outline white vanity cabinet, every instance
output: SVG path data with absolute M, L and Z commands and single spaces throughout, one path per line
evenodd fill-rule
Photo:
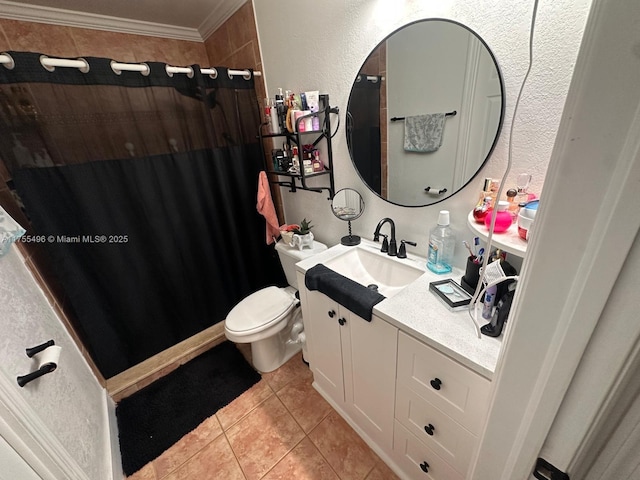
M 394 410 L 398 329 L 374 315 L 370 323 L 321 293 L 302 289 L 301 296 L 310 367 L 314 376 L 314 386 L 333 406 L 345 418 L 362 434 L 386 451 L 392 451 L 393 439 Z
M 393 459 L 411 479 L 460 480 L 465 478 L 487 410 L 490 387 L 490 381 L 427 345 L 400 331 L 398 339 L 398 354 Z
M 472 325 L 464 312 L 450 312 L 429 289 L 429 283 L 441 277 L 426 271 L 420 277 L 374 306 L 371 322 L 366 321 L 322 293 L 302 287 L 300 291 L 306 339 L 307 358 L 314 377 L 314 386 L 321 394 L 371 447 L 403 480 L 466 480 L 487 414 L 492 377 L 501 346 L 499 339 L 489 337 L 477 338 Z M 319 263 L 329 263 L 350 248 L 339 245 L 297 264 L 298 285 L 305 286 L 305 272 Z M 464 273 L 456 270 L 454 278 Z

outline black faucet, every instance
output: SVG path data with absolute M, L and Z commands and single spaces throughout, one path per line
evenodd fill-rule
M 388 250 L 385 250 L 386 236 L 381 251 L 387 252 L 389 256 L 397 256 L 397 246 L 395 234 L 395 225 L 393 220 L 387 217 L 380 220 L 375 230 L 373 241 L 378 242 L 379 240 L 381 227 L 386 223 L 390 223 L 391 233 L 391 237 L 388 243 Z

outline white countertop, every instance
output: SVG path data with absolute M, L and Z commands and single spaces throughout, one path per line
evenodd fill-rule
M 471 318 L 467 310 L 453 312 L 446 307 L 436 295 L 429 291 L 429 282 L 453 278 L 458 284 L 464 272 L 458 268 L 446 275 L 438 275 L 426 269 L 426 260 L 410 253 L 407 259 L 400 259 L 396 261 L 411 263 L 419 266 L 425 273 L 394 296 L 386 299 L 374 306 L 373 313 L 403 331 L 413 336 L 490 380 L 495 370 L 501 346 L 501 337 L 494 338 L 483 335 L 478 338 Z M 337 245 L 296 264 L 298 271 L 305 273 L 310 268 L 317 264 L 326 262 L 353 247 Z M 363 239 L 361 245 L 368 249 L 379 250 L 380 244 Z M 480 316 L 479 309 L 480 326 L 488 322 Z

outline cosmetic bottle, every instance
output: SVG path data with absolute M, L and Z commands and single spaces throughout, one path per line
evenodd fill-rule
M 284 103 L 284 99 L 282 91 L 282 88 L 278 88 L 278 92 L 275 96 L 275 104 L 277 112 L 278 120 L 278 124 L 282 132 L 286 129 L 286 109 Z
M 447 210 L 441 210 L 439 214 L 437 225 L 430 230 L 427 263 L 427 268 L 437 274 L 443 274 L 451 272 L 451 267 L 455 245 L 455 236 L 450 226 L 450 212 Z
M 292 150 L 292 168 L 296 170 L 295 171 L 297 174 L 300 170 L 299 169 L 300 167 L 298 153 L 298 147 L 293 145 Z
M 495 211 L 496 218 L 493 233 L 502 233 L 508 230 L 512 223 L 512 219 L 511 215 L 507 210 L 509 203 L 506 201 L 497 201 L 497 208 Z M 490 229 L 493 214 L 493 212 L 485 216 L 484 223 L 487 229 Z
M 312 164 L 313 168 L 313 172 L 320 172 L 324 171 L 324 165 L 322 161 L 320 159 L 320 153 L 318 150 L 314 150 L 313 153 L 313 159 Z
M 316 115 L 315 114 L 312 118 L 312 130 L 315 131 L 320 131 L 320 118 Z
M 516 189 L 510 188 L 506 193 L 508 204 L 507 210 L 510 214 L 512 218 L 512 224 L 517 220 L 517 216 L 519 211 L 519 207 L 518 203 L 516 199 L 517 193 Z
M 495 302 L 495 298 L 497 291 L 497 285 L 494 285 L 488 288 L 487 288 L 485 292 L 483 305 L 482 316 L 485 319 L 491 319 L 492 315 L 493 307 Z
M 478 205 L 477 204 L 473 211 L 473 216 L 476 223 L 480 224 L 484 224 L 485 217 L 490 214 L 492 210 L 491 205 L 492 199 L 489 195 L 483 197 Z
M 525 173 L 518 175 L 516 184 L 517 190 L 516 202 L 518 203 L 528 202 L 529 198 L 528 190 L 532 177 L 530 174 Z
M 276 107 L 275 107 L 273 99 L 269 99 L 269 114 L 270 118 L 269 125 L 269 132 L 272 134 L 280 134 L 281 130 L 279 125 L 279 121 Z

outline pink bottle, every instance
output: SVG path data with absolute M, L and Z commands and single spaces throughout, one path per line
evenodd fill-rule
M 512 218 L 511 214 L 507 210 L 510 202 L 504 201 L 497 201 L 497 209 L 495 210 L 496 218 L 494 228 L 494 233 L 502 233 L 508 230 L 512 223 Z M 489 229 L 491 224 L 493 213 L 487 214 L 484 220 L 485 226 Z

